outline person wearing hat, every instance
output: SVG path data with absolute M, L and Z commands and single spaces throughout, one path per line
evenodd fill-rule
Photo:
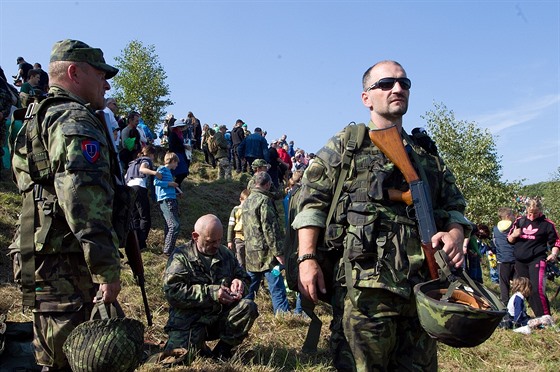
M 180 187 L 183 180 L 189 175 L 190 161 L 187 157 L 185 151 L 187 148 L 185 130 L 187 125 L 184 119 L 176 121 L 172 127 L 171 125 L 171 131 L 169 135 L 169 151 L 174 153 L 178 156 L 179 160 L 178 166 L 171 172 L 174 177 L 174 180 Z
M 229 145 L 227 140 L 225 137 L 227 129 L 226 125 L 220 125 L 215 135 L 215 140 L 218 147 L 218 151 L 215 156 L 218 164 L 218 179 L 232 179 L 231 164 L 229 158 Z
M 49 95 L 57 99 L 46 98 L 39 108 L 43 130 L 40 134 L 43 148 L 38 150 L 45 160 L 36 163 L 33 155 L 28 157 L 25 141 L 33 138 L 20 138 L 24 143 L 14 149 L 13 168 L 24 203 L 20 217 L 20 231 L 11 248 L 13 253 L 21 256 L 21 280 L 24 306 L 30 306 L 33 310 L 34 337 L 33 342 L 36 361 L 46 371 L 70 370 L 62 347 L 69 333 L 79 324 L 89 319 L 96 293 L 100 295 L 98 301 L 109 303 L 116 301 L 121 288 L 119 245 L 125 238 L 124 233 L 126 226 L 120 223 L 125 203 L 117 186 L 125 184 L 118 165 L 117 153 L 110 142 L 110 135 L 106 126 L 95 114 L 95 110 L 102 110 L 105 106 L 104 93 L 111 88 L 107 80 L 116 75 L 118 69 L 106 64 L 101 50 L 76 40 L 62 40 L 53 45 L 49 67 L 51 78 Z M 31 165 L 42 171 L 41 175 L 27 172 Z M 41 188 L 34 187 L 35 182 L 41 182 Z
M 18 71 L 17 75 L 13 77 L 15 81 L 19 80 L 23 80 L 23 83 L 27 82 L 29 77 L 28 74 L 31 69 L 33 69 L 33 67 L 30 63 L 26 62 L 24 58 L 22 57 L 18 57 L 16 61 L 16 63 L 18 66 Z

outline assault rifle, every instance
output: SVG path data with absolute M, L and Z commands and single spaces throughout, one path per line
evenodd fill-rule
M 369 136 L 371 140 L 397 167 L 402 173 L 409 186 L 409 190 L 405 192 L 392 189 L 388 190 L 389 200 L 405 202 L 409 206 L 413 206 L 414 212 L 413 217 L 417 220 L 420 235 L 421 245 L 425 255 L 431 279 L 436 279 L 439 277 L 438 270 L 438 266 L 435 259 L 435 250 L 432 246 L 431 239 L 437 231 L 435 221 L 433 216 L 433 212 L 429 186 L 422 181 L 416 172 L 412 164 L 404 147 L 401 136 L 396 126 L 393 126 L 388 128 L 379 130 L 369 130 Z
M 128 259 L 128 262 L 131 268 L 135 279 L 141 291 L 148 326 L 152 326 L 152 317 L 147 298 L 145 286 L 144 268 L 136 231 L 131 229 L 128 233 L 125 246 L 125 252 Z

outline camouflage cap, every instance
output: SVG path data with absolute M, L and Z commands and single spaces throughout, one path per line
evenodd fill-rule
M 256 169 L 260 167 L 270 167 L 270 165 L 263 159 L 257 159 L 252 162 L 251 167 L 254 169 Z
M 61 61 L 86 62 L 95 68 L 105 72 L 106 74 L 106 79 L 110 79 L 118 73 L 118 69 L 105 63 L 102 50 L 98 48 L 92 48 L 88 45 L 78 40 L 73 40 L 67 39 L 55 43 L 51 52 L 50 62 Z

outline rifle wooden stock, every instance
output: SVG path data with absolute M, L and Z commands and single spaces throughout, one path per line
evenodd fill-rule
M 147 295 L 145 289 L 145 280 L 143 263 L 136 231 L 131 229 L 129 232 L 126 240 L 125 251 L 130 266 L 137 283 L 141 290 L 145 310 L 148 326 L 152 326 L 152 317 L 147 298 Z
M 404 147 L 401 136 L 396 126 L 393 126 L 388 128 L 379 130 L 369 130 L 369 136 L 374 145 L 380 149 L 390 161 L 394 163 L 401 172 L 407 182 L 410 186 L 410 190 L 404 192 L 394 189 L 388 189 L 389 200 L 403 202 L 409 205 L 413 205 L 416 201 L 412 192 L 412 187 L 422 182 L 412 164 Z M 433 248 L 431 242 L 431 236 L 427 237 L 421 232 L 421 244 L 429 271 L 431 279 L 436 279 L 439 277 L 438 270 L 438 265 L 435 259 L 435 253 L 436 249 Z M 434 230 L 435 222 L 433 222 L 433 213 L 430 205 L 429 215 L 425 217 L 432 219 L 428 225 L 434 226 L 426 230 Z M 419 229 L 423 230 L 422 222 L 418 217 Z
M 402 173 L 405 179 L 409 184 L 420 179 L 411 162 L 405 149 L 399 132 L 396 126 L 393 126 L 385 129 L 375 130 L 369 130 L 369 136 L 371 140 L 387 157 L 392 162 L 397 166 Z

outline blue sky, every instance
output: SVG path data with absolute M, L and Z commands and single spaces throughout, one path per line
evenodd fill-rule
M 18 1 L 0 0 L 0 64 L 8 76 L 16 73 L 16 57 L 21 55 L 30 63 L 39 62 L 46 68 L 53 42 L 66 38 L 74 38 L 103 49 L 107 62 L 112 63 L 130 41 L 136 39 L 147 45 L 153 44 L 167 75 L 174 105 L 167 110 L 180 118 L 192 110 L 202 122 L 226 124 L 230 129 L 237 118 L 243 119 L 251 129 L 258 126 L 268 131 L 268 139 L 277 138 L 284 133 L 298 146 L 314 153 L 335 133 L 351 121 L 362 122 L 370 119 L 360 100 L 362 74 L 372 64 L 383 59 L 394 59 L 402 64 L 413 82 L 409 110 L 403 121 L 407 130 L 426 124 L 421 116 L 434 108 L 433 102 L 444 103 L 459 120 L 474 121 L 495 135 L 505 181 L 522 180 L 527 184 L 549 180 L 560 164 L 560 1 L 552 1 L 180 1 Z

